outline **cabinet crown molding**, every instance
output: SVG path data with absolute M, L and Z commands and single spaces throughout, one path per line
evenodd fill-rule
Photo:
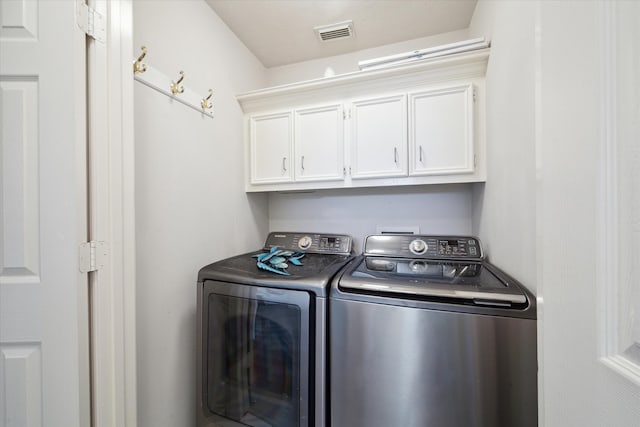
M 308 103 L 310 99 L 321 102 L 325 100 L 359 96 L 369 93 L 373 90 L 377 92 L 399 90 L 420 85 L 428 85 L 471 78 L 485 75 L 490 52 L 490 48 L 418 61 L 410 64 L 406 64 L 368 71 L 359 71 L 330 77 L 322 78 L 256 90 L 237 95 L 237 99 L 245 113 Z

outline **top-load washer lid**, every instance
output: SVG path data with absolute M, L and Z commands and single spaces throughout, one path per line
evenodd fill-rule
M 487 265 L 479 262 L 468 262 L 438 261 L 419 259 L 366 257 L 340 280 L 339 286 L 342 290 L 369 293 L 378 293 L 402 298 L 407 297 L 454 302 L 471 302 L 478 305 L 516 305 L 528 303 L 525 294 L 517 287 L 500 278 L 491 271 Z
M 328 294 L 328 286 L 332 278 L 343 266 L 354 258 L 351 252 L 352 240 L 350 236 L 345 235 L 310 233 L 272 232 L 267 238 L 263 249 L 239 255 L 210 264 L 202 268 L 198 274 L 198 282 L 210 280 L 274 288 L 306 290 L 323 297 Z M 303 252 L 304 256 L 299 258 L 300 266 L 290 263 L 286 270 L 287 275 L 278 274 L 258 267 L 258 255 L 268 252 L 274 247 L 286 250 Z
M 512 283 L 506 275 L 501 274 L 485 261 L 481 245 L 478 239 L 471 237 L 453 236 L 379 235 L 368 236 L 365 242 L 365 255 L 360 262 L 349 268 L 341 278 L 338 286 L 342 291 L 350 292 L 374 294 L 397 298 L 405 298 L 444 302 L 509 307 L 526 305 L 528 301 L 526 294 L 516 283 Z

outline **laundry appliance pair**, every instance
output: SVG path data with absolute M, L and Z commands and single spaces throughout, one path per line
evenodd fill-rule
M 352 254 L 352 237 L 339 234 L 270 232 L 262 249 L 210 264 L 199 271 L 197 284 L 198 360 L 198 427 L 389 427 L 537 426 L 536 306 L 534 296 L 523 286 L 486 261 L 478 238 L 457 236 L 373 235 L 365 238 L 362 256 Z

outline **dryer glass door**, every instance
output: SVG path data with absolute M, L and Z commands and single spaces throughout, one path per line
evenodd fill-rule
M 207 343 L 204 356 L 206 367 L 205 403 L 212 413 L 248 426 L 263 427 L 281 427 L 306 426 L 308 418 L 309 338 L 309 315 L 310 295 L 305 292 L 235 285 L 218 283 L 218 288 L 207 295 Z

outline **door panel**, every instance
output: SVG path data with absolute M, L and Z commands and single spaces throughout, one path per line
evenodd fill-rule
M 296 159 L 295 176 L 295 181 L 343 180 L 343 112 L 341 104 L 336 104 L 295 111 L 295 155 Z
M 406 95 L 397 95 L 393 96 L 357 101 L 352 104 L 351 142 L 352 150 L 352 168 L 351 175 L 353 179 L 365 178 L 405 176 L 407 172 L 407 158 Z
M 250 117 L 250 140 L 251 184 L 257 184 L 279 182 L 288 182 L 292 180 L 293 176 L 291 164 L 292 160 L 293 117 L 291 112 L 277 113 Z
M 11 345 L 2 345 L 0 353 L 0 370 L 3 374 L 4 388 L 9 391 L 2 401 L 4 416 L 2 421 L 10 420 L 8 425 L 12 425 L 29 427 L 42 426 L 42 405 L 41 388 L 42 384 L 41 351 L 39 343 L 24 343 Z
M 89 426 L 86 277 L 78 271 L 78 245 L 86 239 L 86 167 L 84 93 L 85 34 L 75 25 L 76 3 L 71 1 L 47 1 L 16 0 L 0 2 L 0 121 L 2 125 L 0 137 L 0 193 L 1 197 L 0 218 L 0 384 L 0 426 Z
M 38 149 L 38 110 L 38 82 L 23 76 L 14 80 L 0 80 L 0 98 L 2 102 L 0 109 L 0 117 L 3 124 L 2 131 L 2 159 L 3 205 L 2 226 L 3 246 L 2 273 L 0 283 L 6 282 L 39 283 L 40 258 L 39 211 L 39 197 L 40 189 L 38 179 L 39 154 Z
M 419 175 L 473 172 L 473 157 L 474 153 L 473 134 L 473 88 L 471 84 L 454 87 L 413 93 L 409 97 L 409 144 L 411 156 L 410 166 L 410 175 Z

